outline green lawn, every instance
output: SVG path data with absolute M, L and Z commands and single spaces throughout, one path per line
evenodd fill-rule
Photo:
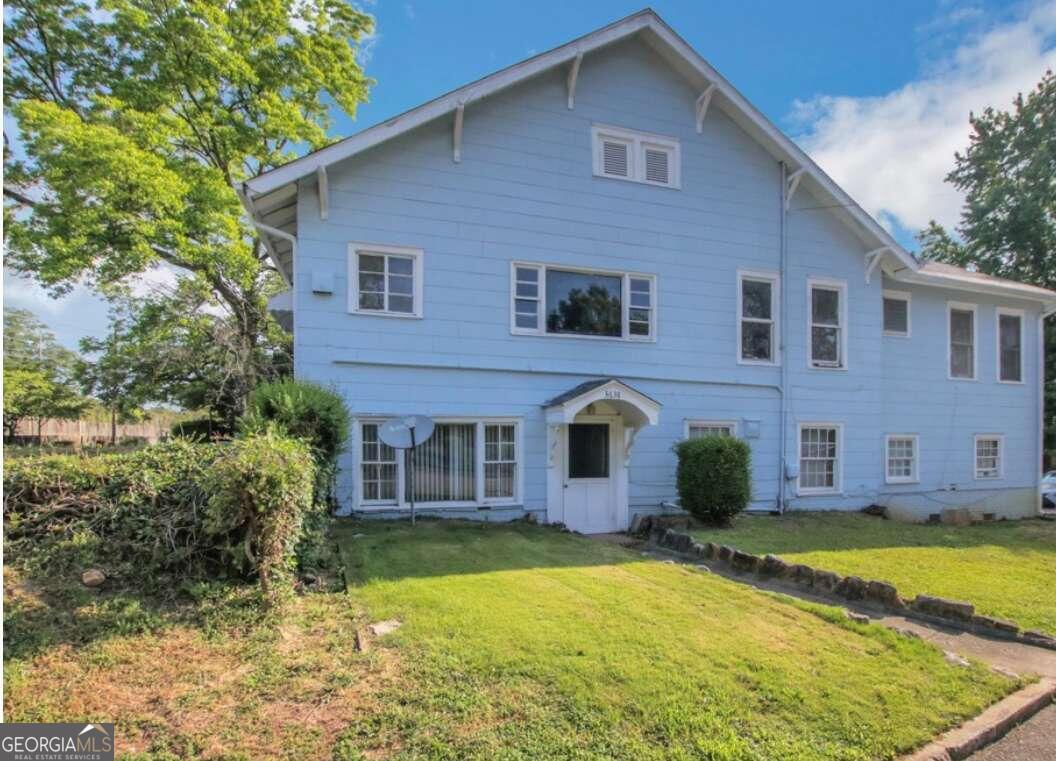
M 946 664 L 941 652 L 919 640 L 903 638 L 877 626 L 848 623 L 838 609 L 809 605 L 759 591 L 687 566 L 655 561 L 630 551 L 548 528 L 522 524 L 503 526 L 428 521 L 412 529 L 406 522 L 347 523 L 338 529 L 349 579 L 349 598 L 357 620 L 399 619 L 403 627 L 373 643 L 370 651 L 390 666 L 377 677 L 368 707 L 342 737 L 369 757 L 519 759 L 563 758 L 840 759 L 891 758 L 926 741 L 1012 690 L 1016 684 L 977 665 L 967 669 Z
M 961 527 L 900 523 L 856 513 L 791 513 L 784 516 L 740 516 L 731 528 L 694 531 L 697 539 L 725 544 L 756 554 L 772 553 L 788 560 L 843 574 L 887 581 L 895 584 L 905 598 L 922 593 L 973 602 L 979 613 L 1013 620 L 1025 628 L 1056 633 L 1056 523 L 1039 520 L 999 522 Z

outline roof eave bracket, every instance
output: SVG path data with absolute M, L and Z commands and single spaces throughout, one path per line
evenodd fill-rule
M 578 52 L 573 60 L 567 79 L 567 107 L 570 111 L 574 109 L 575 95 L 579 72 L 583 56 L 583 52 Z
M 696 102 L 696 132 L 700 135 L 703 131 L 703 123 L 713 95 L 717 86 L 712 82 L 698 98 Z
M 789 211 L 792 199 L 799 185 L 805 171 L 805 167 L 801 167 L 788 176 L 787 181 L 787 186 L 785 198 L 785 211 Z
M 453 134 L 453 159 L 454 163 L 461 163 L 461 158 L 462 138 L 465 103 L 460 101 L 456 106 Z
M 320 219 L 324 221 L 328 219 L 329 211 L 329 200 L 328 177 L 325 165 L 320 165 L 317 169 L 319 208 Z
M 865 273 L 865 283 L 870 284 L 872 275 L 879 264 L 884 254 L 890 251 L 890 247 L 885 246 L 873 250 L 865 254 L 865 262 L 866 266 Z

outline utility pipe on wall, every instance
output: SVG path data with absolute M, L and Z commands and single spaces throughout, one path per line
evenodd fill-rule
M 779 162 L 781 187 L 780 196 L 780 262 L 779 266 L 780 292 L 779 344 L 778 348 L 781 365 L 779 387 L 780 401 L 778 485 L 778 510 L 782 515 L 786 508 L 786 488 L 787 480 L 785 470 L 787 451 L 787 419 L 789 406 L 787 379 L 788 375 L 789 359 L 786 354 L 787 336 L 789 331 L 788 308 L 788 274 L 787 270 L 788 246 L 787 236 L 788 194 L 787 165 L 783 162 Z

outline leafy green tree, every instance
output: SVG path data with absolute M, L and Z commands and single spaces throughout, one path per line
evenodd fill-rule
M 5 104 L 16 124 L 22 152 L 5 150 L 5 227 L 9 252 L 6 264 L 60 293 L 81 280 L 112 294 L 150 270 L 165 266 L 206 296 L 200 314 L 222 314 L 236 363 L 238 404 L 272 365 L 266 300 L 277 279 L 261 240 L 243 219 L 234 184 L 294 158 L 296 151 L 327 145 L 332 104 L 352 115 L 370 85 L 355 57 L 358 44 L 372 31 L 372 19 L 340 0 L 15 0 L 5 7 Z M 154 303 L 170 298 L 156 294 L 145 301 Z
M 1025 95 L 1017 95 L 1009 112 L 988 107 L 979 115 L 970 115 L 971 132 L 969 148 L 955 155 L 955 167 L 945 179 L 966 194 L 956 239 L 934 220 L 918 237 L 923 257 L 977 269 L 986 274 L 1009 278 L 1056 290 L 1056 75 L 1047 70 L 1037 87 Z M 1046 413 L 1048 449 L 1056 449 L 1056 318 L 1050 317 L 1045 324 L 1046 362 Z
M 3 352 L 5 368 L 42 368 L 49 369 L 48 376 L 65 381 L 71 377 L 77 360 L 75 353 L 59 344 L 51 330 L 45 325 L 29 310 L 11 308 L 5 306 L 3 334 L 4 341 Z
M 49 418 L 68 419 L 77 418 L 88 402 L 78 395 L 72 381 L 78 359 L 76 354 L 60 345 L 52 332 L 29 311 L 4 307 L 4 372 L 3 417 L 4 435 L 8 440 L 15 435 L 19 423 L 25 419 L 36 419 L 38 438 L 43 420 Z
M 3 422 L 5 438 L 10 439 L 15 436 L 20 422 L 25 419 L 36 419 L 38 441 L 41 434 L 44 419 L 76 419 L 87 406 L 89 401 L 79 396 L 69 384 L 57 381 L 44 369 L 37 367 L 5 367 L 3 375 L 4 382 L 3 397 Z

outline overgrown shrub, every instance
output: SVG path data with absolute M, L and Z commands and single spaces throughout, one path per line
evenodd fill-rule
M 209 494 L 206 527 L 211 534 L 230 537 L 233 541 L 226 549 L 233 562 L 256 568 L 266 601 L 275 602 L 281 585 L 294 565 L 294 549 L 301 535 L 303 520 L 312 507 L 314 471 L 310 449 L 302 441 L 285 437 L 272 429 L 235 441 L 218 459 L 206 475 L 205 484 Z
M 263 520 L 248 537 L 248 522 L 213 523 L 210 496 L 221 492 L 226 500 L 241 489 L 245 500 L 251 494 L 258 504 L 257 512 L 263 516 L 275 504 L 281 516 L 291 503 L 287 483 L 294 480 L 286 468 L 291 461 L 290 451 L 300 451 L 298 479 L 307 481 L 309 502 L 315 470 L 303 444 L 267 433 L 262 444 L 255 435 L 233 444 L 211 444 L 179 439 L 127 453 L 87 457 L 64 455 L 26 458 L 4 464 L 4 520 L 7 557 L 46 578 L 73 575 L 92 563 L 104 567 L 108 575 L 153 592 L 173 591 L 190 581 L 231 577 L 250 577 L 257 570 L 255 545 L 265 522 L 270 532 L 262 539 L 287 551 L 300 533 L 296 530 L 289 536 L 282 533 L 288 522 Z M 277 459 L 258 454 L 254 460 L 249 453 L 273 446 L 282 456 Z M 238 557 L 232 547 L 249 548 L 251 554 Z M 254 473 L 252 464 L 264 469 L 278 468 L 277 472 Z M 231 484 L 236 469 L 243 484 Z
M 196 440 L 209 441 L 215 438 L 230 438 L 231 431 L 220 422 L 207 418 L 193 418 L 176 422 L 170 427 L 171 436 Z
M 307 443 L 318 466 L 324 469 L 332 469 L 348 438 L 350 425 L 348 410 L 341 396 L 334 391 L 311 382 L 284 379 L 261 384 L 255 388 L 250 397 L 245 414 L 238 424 L 242 433 L 261 433 L 273 425 L 290 437 L 301 439 Z
M 678 456 L 677 485 L 682 507 L 697 518 L 712 523 L 726 523 L 735 515 L 746 508 L 751 498 L 751 452 L 747 443 L 731 436 L 707 436 L 702 438 L 683 441 L 676 445 L 675 450 Z

